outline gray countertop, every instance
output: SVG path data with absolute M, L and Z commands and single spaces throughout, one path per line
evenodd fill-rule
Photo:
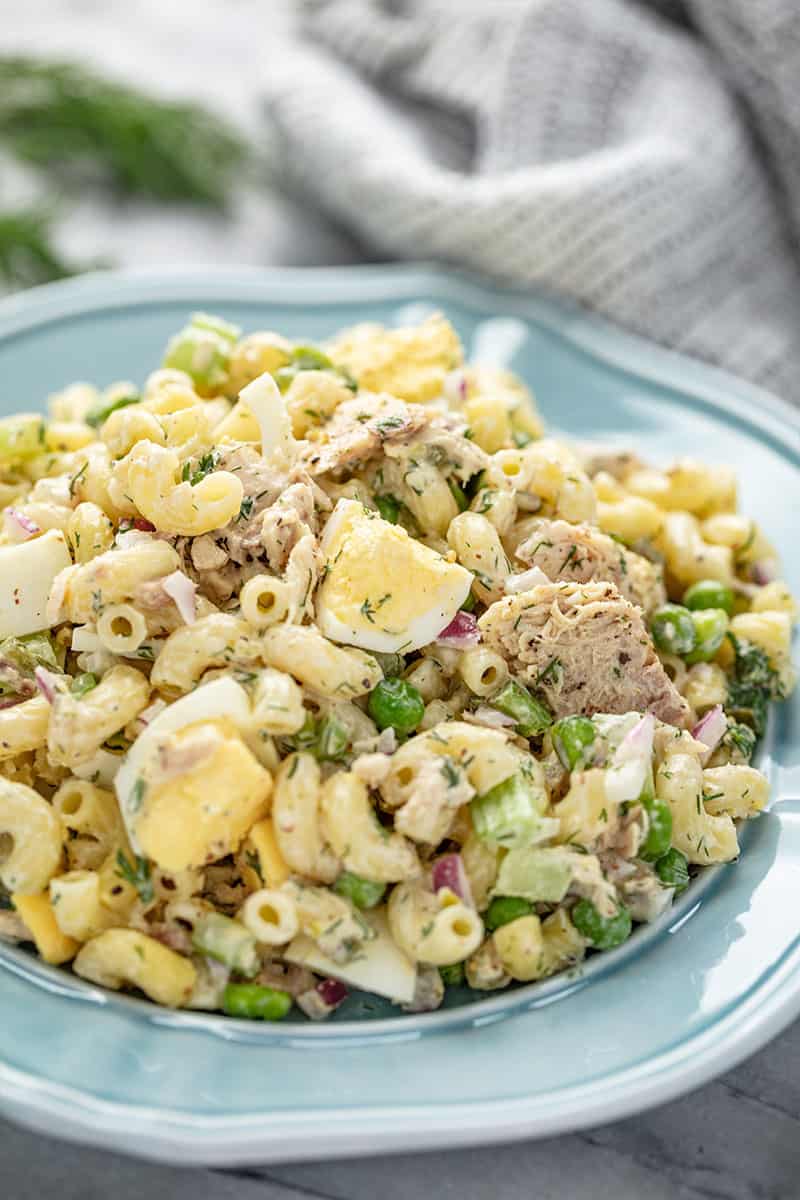
M 578 1134 L 502 1148 L 417 1155 L 398 1157 L 223 1171 L 174 1169 L 51 1141 L 0 1122 L 0 1185 L 7 1200 L 96 1200 L 137 1200 L 145 1195 L 169 1200 L 299 1200 L 324 1197 L 339 1200 L 398 1200 L 430 1194 L 437 1198 L 520 1200 L 687 1200 L 796 1200 L 800 1195 L 800 1024 L 795 1025 L 763 1051 L 719 1080 L 685 1098 L 633 1119 Z M 289 16 L 291 0 L 28 0 L 14 7 L 14 21 L 0 24 L 0 53 L 17 50 L 63 56 L 77 56 L 168 93 L 204 95 L 204 82 L 213 80 L 213 100 L 260 139 L 257 101 L 261 48 Z M 97 197 L 86 197 L 67 214 L 62 227 L 63 249 L 76 256 L 99 257 L 121 264 L 256 263 L 308 264 L 360 261 L 359 247 L 316 214 L 273 194 L 248 191 L 238 193 L 230 220 L 183 210 L 165 212 L 146 205 L 116 205 Z M 0 174 L 6 196 L 27 182 Z
M 40 1200 L 57 1196 L 62 1200 L 142 1200 L 324 1200 L 411 1200 L 429 1196 L 440 1200 L 672 1200 L 796 1200 L 800 1193 L 800 1024 L 795 1025 L 759 1054 L 715 1082 L 682 1099 L 629 1120 L 577 1134 L 498 1148 L 387 1157 L 356 1161 L 326 1162 L 220 1171 L 176 1169 L 130 1160 L 119 1155 L 69 1146 L 0 1123 L 0 1181 L 7 1200 Z

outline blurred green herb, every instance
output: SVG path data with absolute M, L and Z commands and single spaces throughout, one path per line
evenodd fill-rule
M 11 287 L 22 288 L 64 277 L 73 273 L 73 269 L 57 251 L 52 242 L 53 215 L 39 208 L 30 210 L 0 211 L 0 277 Z
M 140 196 L 163 202 L 187 202 L 224 210 L 233 182 L 247 166 L 249 152 L 245 142 L 222 120 L 198 104 L 159 99 L 74 64 L 45 62 L 25 57 L 0 57 L 0 147 L 66 185 L 82 188 L 89 181 L 112 187 L 120 197 Z M 0 278 L 11 287 L 22 287 L 69 275 L 80 267 L 65 260 L 54 247 L 52 236 L 53 214 L 40 208 L 0 212 Z
M 62 168 L 70 175 L 100 171 L 123 195 L 141 194 L 165 201 L 191 201 L 224 208 L 232 171 L 242 166 L 248 153 L 242 140 L 222 121 L 200 106 L 153 98 L 136 89 L 111 81 L 78 65 L 47 63 L 20 57 L 0 59 L 0 137 L 20 159 L 51 170 Z

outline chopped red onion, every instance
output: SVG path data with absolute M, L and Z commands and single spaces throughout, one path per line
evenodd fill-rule
M 181 571 L 176 570 L 161 581 L 164 591 L 174 602 L 182 618 L 187 625 L 192 624 L 196 619 L 196 584 Z
M 145 519 L 140 517 L 135 519 L 134 519 L 132 528 L 142 532 L 156 532 L 156 525 Z
M 393 726 L 389 726 L 381 731 L 375 743 L 375 752 L 390 755 L 394 753 L 398 745 L 396 732 Z
M 167 706 L 164 700 L 157 699 L 139 713 L 137 720 L 145 726 L 152 722 Z
M 447 887 L 468 905 L 474 906 L 470 885 L 460 853 L 448 853 L 436 859 L 432 865 L 432 884 L 435 893 Z
M 316 985 L 316 990 L 325 1004 L 331 1008 L 335 1008 L 345 1000 L 348 995 L 348 991 L 344 984 L 340 981 L 332 978 L 328 978 L 319 981 Z
M 463 712 L 463 718 L 466 722 L 497 729 L 512 728 L 517 724 L 513 717 L 485 705 L 480 705 L 473 713 Z
M 637 799 L 641 792 L 651 765 L 655 727 L 655 719 L 652 713 L 646 713 L 636 723 L 625 736 L 615 752 L 606 773 L 605 786 L 609 799 L 617 803 L 629 802 Z
M 449 403 L 456 406 L 462 405 L 467 398 L 468 389 L 466 377 L 463 370 L 457 369 L 449 372 L 445 377 L 443 387 L 443 394 Z
M 4 511 L 4 521 L 8 534 L 19 541 L 24 541 L 42 532 L 41 528 L 30 518 L 19 510 L 9 506 Z
M 515 593 L 527 591 L 534 587 L 551 583 L 551 581 L 543 571 L 538 566 L 534 566 L 522 573 L 509 575 L 505 582 L 505 592 L 510 593 Z
M 146 532 L 137 530 L 132 528 L 117 533 L 115 541 L 115 549 L 127 549 L 133 546 L 147 542 L 151 542 L 153 540 L 150 534 Z
M 751 576 L 756 585 L 763 586 L 775 581 L 778 577 L 779 572 L 778 565 L 775 559 L 765 559 L 752 563 L 750 570 Z
M 727 728 L 727 719 L 724 713 L 722 706 L 718 704 L 707 712 L 693 728 L 691 732 L 692 737 L 707 747 L 709 754 L 715 749 L 726 732 Z
M 473 614 L 460 610 L 451 621 L 439 634 L 436 640 L 438 644 L 446 645 L 459 649 L 466 649 L 477 645 L 480 641 L 480 632 L 478 628 L 477 621 Z
M 57 689 L 56 684 L 57 676 L 43 667 L 37 666 L 34 673 L 36 681 L 40 691 L 47 701 L 52 704 L 55 698 Z

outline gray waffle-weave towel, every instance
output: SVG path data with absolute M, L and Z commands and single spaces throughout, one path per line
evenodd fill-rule
M 800 0 L 419 0 L 318 0 L 306 6 L 297 39 L 270 45 L 265 62 L 265 93 L 282 178 L 353 231 L 375 256 L 440 260 L 515 282 L 554 290 L 662 343 L 718 363 L 800 401 L 800 354 Z

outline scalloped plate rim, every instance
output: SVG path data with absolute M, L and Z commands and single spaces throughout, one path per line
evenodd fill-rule
M 96 1145 L 108 1145 L 110 1137 L 126 1134 L 129 1152 L 170 1161 L 224 1163 L 375 1153 L 407 1148 L 409 1135 L 414 1135 L 416 1149 L 506 1141 L 533 1135 L 544 1136 L 618 1118 L 679 1095 L 746 1057 L 800 1014 L 800 946 L 796 941 L 732 1008 L 653 1059 L 647 1058 L 606 1078 L 614 1087 L 614 1097 L 596 1080 L 549 1092 L 559 1096 L 559 1112 L 537 1113 L 536 1097 L 413 1108 L 358 1110 L 361 1126 L 391 1123 L 372 1147 L 362 1131 L 348 1139 L 340 1130 L 328 1144 L 309 1143 L 309 1126 L 320 1125 L 320 1114 L 306 1110 L 254 1112 L 243 1116 L 203 1116 L 106 1101 L 0 1063 L 0 1104 L 29 1125 L 45 1129 L 52 1118 L 61 1121 L 60 1136 Z M 681 393 L 750 425 L 797 461 L 800 456 L 800 415 L 785 402 L 754 385 L 625 332 L 563 300 L 499 286 L 488 280 L 422 263 L 320 268 L 203 268 L 102 272 L 34 289 L 0 301 L 0 339 L 18 336 L 71 316 L 153 303 L 186 303 L 199 290 L 214 291 L 220 302 L 266 299 L 288 305 L 329 304 L 335 300 L 412 299 L 422 291 L 487 312 L 500 302 L 504 310 L 530 319 L 592 357 Z M 267 1150 L 263 1143 L 265 1120 L 280 1128 L 281 1149 Z M 353 1109 L 323 1113 L 324 1125 L 352 1120 Z M 711 887 L 718 872 L 709 871 L 694 895 Z M 375 1022 L 394 1027 L 381 1033 L 403 1035 L 396 1022 Z M 513 1007 L 528 1007 L 527 998 L 509 998 Z M 732 1022 L 738 1024 L 734 1046 L 727 1039 Z M 673 912 L 671 924 L 687 919 Z M 149 1145 L 157 1126 L 160 1141 Z M 343 1041 L 351 1030 L 341 1025 Z

